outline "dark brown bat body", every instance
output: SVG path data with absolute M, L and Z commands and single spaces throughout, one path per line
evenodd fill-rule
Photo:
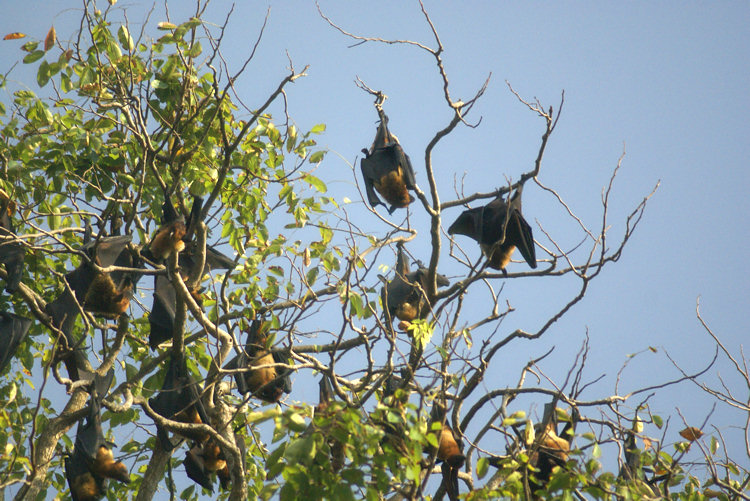
M 226 461 L 219 447 L 214 441 L 209 439 L 204 445 L 194 444 L 187 453 L 184 463 L 188 476 L 197 483 L 213 493 L 213 475 L 217 475 L 224 490 L 229 486 L 230 476 Z
M 417 318 L 422 319 L 426 318 L 432 307 L 432 299 L 427 297 L 427 286 L 428 272 L 426 268 L 420 267 L 416 272 L 411 272 L 402 246 L 399 244 L 395 271 L 397 276 L 381 289 L 381 298 L 384 308 L 393 320 L 394 316 L 400 320 L 410 322 Z M 450 285 L 448 279 L 438 273 L 436 277 L 437 287 L 443 287 Z
M 0 264 L 4 264 L 7 274 L 6 290 L 11 294 L 17 290 L 23 271 L 23 263 L 25 255 L 25 248 L 21 243 L 14 241 L 16 238 L 15 229 L 12 223 L 11 217 L 14 213 L 16 204 L 4 191 L 0 189 Z
M 284 363 L 289 363 L 285 356 L 278 352 L 271 353 L 265 348 L 266 338 L 265 332 L 261 332 L 264 328 L 262 321 L 254 320 L 251 325 L 248 334 L 248 339 L 243 353 L 226 365 L 228 369 L 239 369 L 248 368 L 245 372 L 235 372 L 235 379 L 239 391 L 242 395 L 249 393 L 267 402 L 272 403 L 278 402 L 283 393 L 291 393 L 291 380 L 289 376 L 290 370 L 285 368 L 267 367 L 255 368 L 260 366 Z
M 162 388 L 158 395 L 149 399 L 149 404 L 156 413 L 168 419 L 188 424 L 208 424 L 208 419 L 195 383 L 188 371 L 183 357 L 172 355 L 167 370 Z M 176 446 L 169 438 L 167 431 L 157 425 L 157 435 L 164 451 L 172 451 Z M 204 432 L 196 430 L 179 432 L 182 436 L 200 443 L 206 442 L 210 436 Z
M 65 470 L 73 499 L 84 501 L 98 499 L 104 494 L 107 477 L 128 484 L 130 480 L 127 468 L 123 463 L 114 460 L 112 452 L 104 438 L 102 430 L 100 411 L 100 402 L 110 385 L 114 372 L 111 371 L 103 377 L 96 375 L 92 385 L 89 412 L 85 423 L 79 423 L 73 454 L 65 460 Z
M 114 264 L 137 267 L 141 267 L 140 261 L 132 260 L 131 251 L 126 247 L 133 237 L 129 235 L 104 237 L 91 241 L 91 226 L 87 223 L 81 250 L 88 256 L 89 261 L 84 261 L 75 269 L 65 275 L 65 279 L 69 287 L 64 289 L 57 298 L 46 304 L 46 313 L 52 317 L 52 325 L 61 330 L 65 338 L 63 345 L 67 350 L 61 352 L 58 360 L 65 361 L 71 380 L 79 380 L 78 370 L 85 358 L 81 352 L 72 349 L 80 346 L 82 340 L 75 337 L 73 331 L 80 309 L 84 306 L 87 294 L 98 273 L 90 262 L 96 263 L 99 267 L 108 267 Z M 126 277 L 134 284 L 140 278 L 140 274 L 118 272 L 112 275 L 117 277 L 118 282 L 124 281 Z
M 86 461 L 82 456 L 74 452 L 73 455 L 65 458 L 65 472 L 73 501 L 95 501 L 100 499 L 105 494 L 106 482 L 104 478 L 96 476 L 89 471 Z
M 373 208 L 382 203 L 376 194 L 380 194 L 389 205 L 388 211 L 390 215 L 395 209 L 406 207 L 415 200 L 409 191 L 416 189 L 415 175 L 408 156 L 404 152 L 395 135 L 390 133 L 387 126 L 388 118 L 379 108 L 380 122 L 373 144 L 369 150 L 363 150 L 365 157 L 360 161 L 360 165 L 364 180 L 368 201 Z
M 176 304 L 176 291 L 167 277 L 162 275 L 156 275 L 154 279 L 154 288 L 153 305 L 149 317 L 150 328 L 149 339 L 149 346 L 154 350 L 162 343 L 172 339 Z M 195 257 L 198 253 L 197 242 L 190 241 L 198 224 L 203 200 L 199 197 L 195 197 L 188 221 L 187 227 L 183 224 L 184 230 L 175 235 L 180 237 L 178 263 L 184 280 L 194 272 L 197 265 Z M 234 261 L 212 247 L 207 245 L 205 249 L 205 263 L 202 274 L 214 270 L 235 268 Z M 170 201 L 166 201 L 163 207 L 164 213 L 163 228 L 182 220 L 172 218 L 177 218 L 177 214 Z M 203 300 L 202 293 L 203 289 L 198 286 L 188 291 L 200 307 Z M 156 254 L 160 254 L 160 248 L 169 243 L 171 238 L 166 233 L 164 245 L 157 243 L 156 253 L 151 249 L 147 249 L 146 255 L 153 254 L 153 260 L 158 261 Z
M 488 266 L 506 273 L 505 269 L 511 258 L 512 254 L 517 247 L 526 261 L 531 268 L 537 268 L 534 243 L 531 227 L 521 215 L 521 188 L 519 187 L 510 201 L 509 206 L 501 197 L 491 201 L 487 206 L 465 210 L 448 229 L 449 234 L 462 234 L 470 237 L 478 242 L 483 253 L 488 258 Z
M 0 373 L 2 373 L 7 365 L 16 353 L 18 347 L 25 337 L 33 320 L 16 315 L 12 313 L 0 312 Z

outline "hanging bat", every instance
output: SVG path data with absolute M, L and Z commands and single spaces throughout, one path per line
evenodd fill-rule
M 25 337 L 31 325 L 32 320 L 12 313 L 0 312 L 0 374 L 4 371 L 6 366 L 14 356 L 20 344 Z
M 162 225 L 157 231 L 149 245 L 146 252 L 141 251 L 143 255 L 152 261 L 158 263 L 166 259 L 174 253 L 178 253 L 184 250 L 186 242 L 191 240 L 199 217 L 203 201 L 201 197 L 194 197 L 194 200 L 187 224 L 183 217 L 179 217 L 168 197 L 163 204 L 163 218 Z
M 93 475 L 89 469 L 88 464 L 84 455 L 76 450 L 73 454 L 66 457 L 64 462 L 65 472 L 73 501 L 95 501 L 100 499 L 105 494 L 106 486 L 106 479 Z
M 25 248 L 21 243 L 13 241 L 16 239 L 15 229 L 12 223 L 11 217 L 15 210 L 15 204 L 3 190 L 0 190 L 0 264 L 4 264 L 7 274 L 6 291 L 12 293 L 17 290 L 23 271 L 23 264 L 25 253 Z
M 234 376 L 239 392 L 244 395 L 250 393 L 254 396 L 270 403 L 278 402 L 283 393 L 291 393 L 290 369 L 270 367 L 257 369 L 252 368 L 254 367 L 279 363 L 285 364 L 289 362 L 282 353 L 278 352 L 269 353 L 266 346 L 266 330 L 261 320 L 253 320 L 249 330 L 244 352 L 227 364 L 226 369 L 248 369 L 243 372 L 235 372 Z
M 188 477 L 209 491 L 213 493 L 213 474 L 219 478 L 222 489 L 228 488 L 230 480 L 230 473 L 225 459 L 218 445 L 213 440 L 209 439 L 204 445 L 194 444 L 188 451 L 184 463 Z
M 109 318 L 116 318 L 127 311 L 131 299 L 133 295 L 134 284 L 130 278 L 126 277 L 118 288 L 109 274 L 105 273 L 96 273 L 87 291 L 83 305 L 85 310 Z
M 149 399 L 149 404 L 154 411 L 165 418 L 175 421 L 191 424 L 208 424 L 209 422 L 197 388 L 197 384 L 189 374 L 184 357 L 180 355 L 173 354 L 170 359 L 162 388 L 158 395 Z M 170 440 L 166 430 L 157 425 L 157 435 L 164 450 L 169 452 L 179 445 Z M 179 432 L 182 436 L 203 444 L 210 437 L 204 432 L 198 431 Z
M 459 470 L 465 461 L 465 457 L 462 452 L 463 445 L 461 440 L 457 439 L 446 419 L 445 409 L 441 404 L 435 403 L 431 412 L 431 418 L 433 422 L 442 423 L 442 427 L 439 434 L 438 440 L 437 463 L 443 463 L 441 468 L 442 472 L 443 480 L 442 484 L 451 501 L 456 501 L 458 497 L 459 486 L 458 481 L 458 474 Z
M 345 448 L 343 443 L 332 435 L 330 430 L 331 426 L 326 430 L 321 430 L 327 438 L 327 442 L 330 449 L 331 465 L 332 471 L 336 472 L 340 471 L 344 464 L 345 460 Z M 319 384 L 319 402 L 316 408 L 316 415 L 330 415 L 330 405 L 334 400 L 334 393 L 329 379 L 324 373 Z
M 403 247 L 399 244 L 395 270 L 396 276 L 381 289 L 381 298 L 384 309 L 392 320 L 394 316 L 403 321 L 410 322 L 417 318 L 425 319 L 431 310 L 431 300 L 426 296 L 428 288 L 427 286 L 428 270 L 420 266 L 417 271 L 411 272 Z M 436 282 L 438 287 L 450 286 L 450 282 L 444 275 L 436 274 Z
M 364 180 L 368 201 L 373 209 L 380 204 L 385 205 L 377 196 L 378 192 L 390 206 L 387 211 L 391 214 L 398 208 L 404 208 L 414 201 L 414 197 L 408 191 L 416 189 L 415 175 L 409 157 L 404 152 L 395 135 L 390 133 L 387 126 L 388 118 L 381 109 L 379 109 L 380 121 L 375 138 L 369 150 L 363 149 L 365 157 L 359 162 Z
M 104 377 L 95 375 L 90 392 L 89 414 L 84 422 L 79 423 L 73 454 L 65 458 L 65 470 L 72 496 L 75 501 L 86 501 L 98 499 L 104 495 L 106 487 L 106 479 L 111 478 L 128 484 L 130 480 L 127 468 L 122 462 L 115 461 L 108 442 L 106 442 L 102 431 L 100 410 L 102 398 L 106 395 L 114 375 L 114 371 L 110 370 Z
M 56 299 L 46 305 L 46 312 L 52 319 L 52 324 L 64 333 L 68 349 L 73 349 L 81 343 L 73 337 L 73 328 L 79 313 L 79 305 L 84 307 L 87 294 L 98 273 L 89 262 L 84 261 L 75 269 L 64 276 L 68 285 Z M 108 267 L 114 264 L 123 253 L 129 253 L 125 246 L 132 240 L 130 235 L 106 237 L 91 242 L 91 226 L 87 223 L 81 250 L 93 261 L 101 267 Z M 65 362 L 72 380 L 78 380 L 78 364 L 66 356 Z
M 154 278 L 154 296 L 152 309 L 149 318 L 150 329 L 149 338 L 149 345 L 151 349 L 156 349 L 158 345 L 173 338 L 173 328 L 176 306 L 176 293 L 174 288 L 168 278 L 163 275 L 156 275 Z
M 462 234 L 470 237 L 478 242 L 483 253 L 488 259 L 491 268 L 503 271 L 507 275 L 505 268 L 509 262 L 513 252 L 517 247 L 528 264 L 532 268 L 537 268 L 534 243 L 531 227 L 523 217 L 521 211 L 521 200 L 522 186 L 518 187 L 508 205 L 500 196 L 486 206 L 465 210 L 448 229 L 449 234 Z
M 156 275 L 154 279 L 154 289 L 153 304 L 149 319 L 150 328 L 149 345 L 152 349 L 156 349 L 160 344 L 173 339 L 173 328 L 176 309 L 176 293 L 169 279 L 163 275 Z M 204 272 L 214 269 L 228 269 L 234 267 L 234 261 L 211 247 L 206 245 L 206 258 Z M 195 263 L 190 252 L 193 247 L 188 247 L 185 253 L 180 254 L 179 259 L 181 274 L 184 278 L 190 275 Z M 203 300 L 201 294 L 204 289 L 199 288 L 189 290 L 195 301 L 201 306 Z
M 538 469 L 534 476 L 536 480 L 530 478 L 529 482 L 532 492 L 545 487 L 549 481 L 553 468 L 557 466 L 563 467 L 569 458 L 570 446 L 578 418 L 577 409 L 574 408 L 573 415 L 571 419 L 564 428 L 560 437 L 557 433 L 557 419 L 554 401 L 552 404 L 545 404 L 544 416 L 542 422 L 547 425 L 536 424 L 537 438 L 529 456 L 529 464 Z

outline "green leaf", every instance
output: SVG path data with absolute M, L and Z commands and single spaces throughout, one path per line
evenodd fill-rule
M 123 49 L 129 52 L 133 51 L 135 46 L 132 38 L 127 27 L 123 24 L 118 30 L 118 39 Z
M 314 187 L 315 187 L 317 191 L 323 193 L 327 192 L 327 187 L 325 183 L 316 177 L 311 175 L 305 175 L 304 180 Z
M 314 134 L 319 134 L 325 131 L 326 129 L 326 125 L 324 124 L 318 124 L 314 126 L 313 126 L 310 132 Z
M 41 50 L 36 50 L 24 57 L 23 62 L 23 63 L 28 64 L 35 62 L 44 56 L 45 52 Z
M 285 459 L 292 464 L 297 463 L 301 463 L 306 465 L 311 463 L 316 453 L 317 449 L 313 435 L 308 435 L 308 436 L 293 440 L 287 446 L 284 455 Z
M 477 477 L 480 479 L 485 476 L 489 468 L 490 463 L 487 457 L 481 457 L 477 460 L 476 471 Z
M 326 153 L 327 152 L 322 150 L 316 152 L 311 155 L 309 159 L 309 163 L 314 164 L 320 163 L 323 159 Z
M 653 415 L 652 418 L 654 423 L 657 427 L 657 428 L 661 429 L 663 425 L 663 421 L 661 417 L 657 415 Z
M 40 63 L 37 73 L 37 82 L 40 88 L 42 88 L 48 83 L 50 76 L 50 67 L 47 61 L 45 60 Z

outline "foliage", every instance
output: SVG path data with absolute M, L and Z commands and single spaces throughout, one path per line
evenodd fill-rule
M 17 499 L 30 499 L 68 490 L 62 462 L 74 448 L 74 426 L 86 416 L 89 388 L 69 365 L 71 357 L 80 373 L 115 368 L 115 383 L 105 401 L 104 432 L 116 441 L 115 457 L 128 464 L 130 484 L 109 482 L 107 496 L 151 498 L 160 487 L 183 499 L 198 499 L 202 487 L 173 479 L 182 472 L 182 447 L 170 454 L 161 448 L 148 402 L 164 385 L 166 360 L 182 348 L 211 419 L 211 438 L 219 441 L 233 481 L 219 496 L 234 499 L 375 499 L 445 494 L 445 486 L 428 478 L 439 460 L 441 422 L 434 423 L 429 408 L 450 402 L 446 423 L 465 441 L 460 494 L 470 500 L 540 496 L 549 499 L 670 497 L 676 499 L 728 499 L 747 488 L 748 472 L 733 461 L 725 461 L 726 474 L 697 479 L 681 462 L 684 455 L 699 446 L 708 465 L 719 464 L 717 438 L 691 435 L 671 447 L 650 435 L 667 429 L 661 417 L 649 414 L 646 400 L 629 412 L 621 395 L 591 400 L 580 399 L 586 345 L 571 369 L 572 380 L 551 390 L 524 385 L 541 359 L 530 362 L 515 388 L 484 387 L 495 354 L 514 338 L 537 339 L 584 296 L 589 282 L 619 257 L 642 216 L 648 196 L 628 216 L 620 244 L 605 249 L 607 204 L 599 233 L 580 224 L 590 250 L 587 260 L 577 263 L 552 240 L 536 272 L 493 274 L 456 245 L 441 255 L 441 211 L 494 197 L 537 178 L 543 153 L 559 116 L 539 104 L 518 99 L 545 124 L 535 169 L 520 174 L 511 187 L 439 203 L 432 170 L 431 144 L 423 167 L 431 192 L 416 191 L 417 200 L 409 210 L 431 221 L 432 251 L 426 293 L 434 307 L 428 319 L 417 319 L 400 333 L 385 321 L 369 253 L 414 240 L 416 229 L 390 222 L 392 231 L 383 239 L 358 229 L 330 196 L 317 170 L 327 153 L 315 144 L 323 125 L 301 132 L 288 116 L 270 115 L 286 86 L 304 74 L 293 69 L 264 102 L 250 109 L 233 90 L 246 65 L 234 73 L 220 55 L 221 33 L 197 16 L 181 23 L 152 23 L 139 35 L 111 6 L 102 11 L 87 3 L 80 35 L 62 43 L 52 29 L 44 41 L 26 41 L 24 63 L 35 67 L 38 92 L 18 89 L 0 111 L 0 187 L 17 209 L 9 212 L 25 254 L 20 290 L 1 296 L 2 309 L 36 320 L 1 381 L 0 440 L 0 486 L 15 489 Z M 114 321 L 86 313 L 76 320 L 72 341 L 51 319 L 44 307 L 66 292 L 66 273 L 90 260 L 83 248 L 87 222 L 97 235 L 133 234 L 133 250 L 145 251 L 164 218 L 162 205 L 167 199 L 187 218 L 194 196 L 206 199 L 196 240 L 207 230 L 209 245 L 236 258 L 233 270 L 183 277 L 174 257 L 163 266 L 146 266 L 128 314 Z M 267 407 L 234 391 L 227 363 L 240 352 L 253 319 L 268 321 L 270 335 L 264 347 L 288 355 L 279 365 L 302 375 L 331 379 L 335 400 Z M 580 287 L 557 313 L 535 332 L 515 331 L 500 340 L 490 336 L 472 350 L 472 330 L 499 323 L 513 310 L 500 311 L 501 295 L 488 286 L 489 314 L 476 319 L 460 316 L 468 291 L 503 279 L 531 276 L 573 276 Z M 202 287 L 202 305 L 177 286 L 173 343 L 152 351 L 148 346 L 151 276 Z M 578 424 L 569 454 L 546 475 L 542 470 L 544 428 L 558 420 Z M 462 122 L 487 85 L 466 103 L 451 100 L 436 31 L 436 50 L 420 46 L 436 59 L 454 119 L 436 135 L 436 142 Z M 526 392 L 571 412 L 534 421 L 513 400 Z M 463 266 L 463 276 L 448 288 L 437 291 L 434 280 L 439 260 L 451 257 Z M 336 371 L 342 358 L 357 366 L 355 379 Z M 340 328 L 319 329 L 314 320 L 323 317 L 340 319 Z M 66 400 L 51 399 L 52 388 L 66 388 Z M 505 440 L 506 454 L 485 445 Z M 405 339 L 411 353 L 398 356 Z M 8 279 L 10 269 L 0 269 L 0 278 Z M 398 380 L 396 393 L 385 389 Z

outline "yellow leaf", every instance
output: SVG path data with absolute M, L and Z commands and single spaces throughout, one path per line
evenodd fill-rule
M 54 47 L 56 40 L 56 32 L 54 26 L 52 26 L 48 32 L 46 36 L 44 46 L 44 50 L 47 51 Z
M 685 439 L 692 442 L 701 438 L 703 434 L 700 429 L 693 427 L 687 427 L 679 432 L 679 435 Z
M 25 33 L 15 32 L 11 33 L 4 36 L 3 40 L 14 40 L 26 37 Z

